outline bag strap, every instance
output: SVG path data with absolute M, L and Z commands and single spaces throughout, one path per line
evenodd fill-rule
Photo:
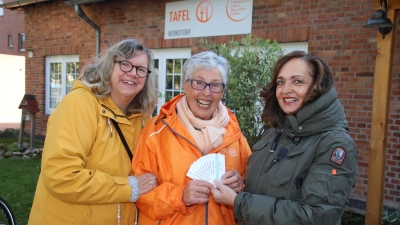
M 117 131 L 122 142 L 131 161 L 132 161 L 133 156 L 125 139 L 118 124 L 115 120 L 111 119 L 112 123 L 113 121 L 114 126 Z

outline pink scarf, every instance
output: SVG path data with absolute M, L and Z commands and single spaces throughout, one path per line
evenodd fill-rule
M 230 119 L 226 107 L 220 101 L 216 111 L 212 114 L 212 119 L 208 120 L 203 120 L 196 117 L 194 115 L 188 106 L 186 96 L 184 96 L 177 104 L 177 111 L 178 117 L 182 122 L 193 138 L 196 142 L 200 150 L 204 155 L 211 151 L 212 149 L 217 147 L 222 144 L 222 137 L 225 132 L 225 127 L 228 123 Z M 196 130 L 195 128 L 199 129 L 201 130 Z

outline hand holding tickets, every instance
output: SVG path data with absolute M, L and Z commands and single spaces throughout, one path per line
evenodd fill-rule
M 191 178 L 195 180 L 203 180 L 211 183 L 214 184 L 214 179 L 220 180 L 222 175 L 225 173 L 225 156 L 221 154 L 208 154 L 195 161 L 190 167 L 186 175 Z

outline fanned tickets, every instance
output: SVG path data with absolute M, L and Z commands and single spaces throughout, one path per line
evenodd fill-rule
M 221 176 L 225 173 L 225 156 L 221 154 L 209 154 L 200 158 L 193 163 L 190 167 L 186 175 L 191 178 L 195 180 L 202 180 L 207 181 L 213 184 L 214 179 L 220 180 Z

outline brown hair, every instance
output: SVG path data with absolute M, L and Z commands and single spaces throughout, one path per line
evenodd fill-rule
M 283 121 L 285 117 L 285 114 L 279 105 L 276 95 L 277 84 L 276 81 L 279 73 L 283 66 L 290 60 L 298 58 L 304 60 L 309 67 L 311 75 L 313 78 L 313 82 L 310 86 L 305 98 L 303 107 L 309 103 L 314 101 L 328 91 L 333 87 L 333 76 L 327 64 L 320 58 L 310 53 L 306 53 L 302 51 L 293 51 L 279 58 L 275 66 L 273 73 L 273 77 L 271 83 L 262 89 L 260 96 L 263 100 L 265 104 L 262 115 L 262 119 L 266 124 L 270 123 L 272 126 L 276 127 L 280 121 Z

